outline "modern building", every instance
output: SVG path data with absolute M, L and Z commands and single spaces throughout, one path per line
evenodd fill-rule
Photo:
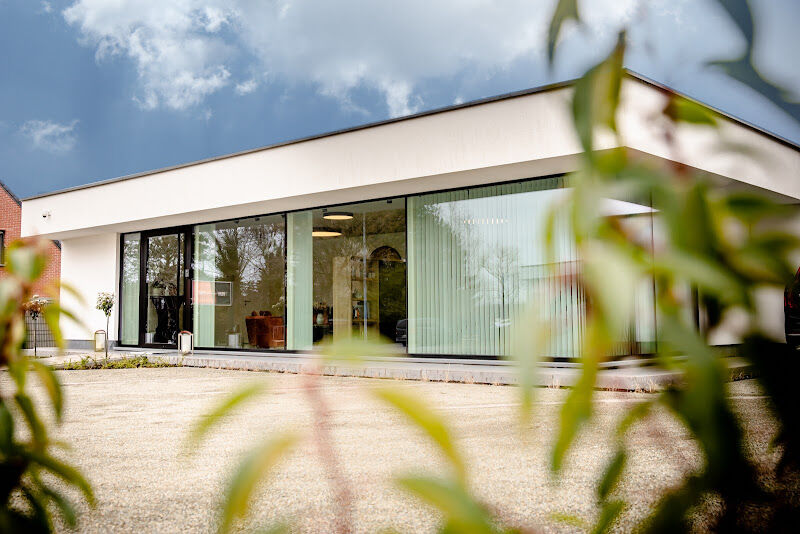
M 0 181 L 0 277 L 5 276 L 5 256 L 6 246 L 21 236 L 21 223 L 22 207 L 21 202 L 18 198 L 5 184 Z M 60 242 L 54 241 L 48 244 L 47 250 L 48 262 L 43 275 L 34 288 L 34 292 L 38 295 L 49 298 L 59 298 L 59 291 L 61 256 Z
M 85 328 L 64 323 L 65 336 L 75 345 L 86 344 L 105 319 L 91 306 L 98 291 L 114 291 L 119 299 L 110 337 L 123 346 L 171 348 L 181 330 L 192 331 L 198 348 L 269 351 L 306 351 L 329 339 L 385 336 L 413 355 L 504 356 L 511 350 L 513 328 L 530 307 L 556 324 L 548 354 L 558 358 L 576 357 L 586 305 L 573 279 L 581 264 L 566 231 L 557 232 L 555 257 L 546 255 L 542 231 L 546 213 L 564 197 L 564 175 L 579 168 L 581 152 L 568 111 L 572 85 L 567 83 L 497 97 L 216 158 L 86 185 L 23 200 L 22 235 L 40 235 L 62 241 L 62 275 L 88 299 L 84 305 L 65 293 L 61 301 L 87 320 Z M 675 133 L 677 150 L 667 144 L 652 119 L 664 105 L 669 90 L 632 74 L 624 79 L 619 123 L 622 141 L 634 156 L 655 163 L 677 162 L 706 174 L 720 187 L 740 187 L 763 191 L 786 203 L 800 200 L 800 151 L 794 144 L 720 113 L 721 138 L 761 153 L 723 151 L 717 135 L 700 126 L 681 125 Z M 637 318 L 619 348 L 620 354 L 650 352 L 657 343 L 651 286 L 645 284 L 636 296 Z M 610 217 L 628 217 L 653 237 L 654 211 L 644 202 L 628 198 L 598 199 Z M 613 136 L 600 137 L 599 150 L 617 147 Z M 736 344 L 735 335 L 721 332 L 715 343 Z M 777 325 L 783 325 L 779 295 L 775 312 Z

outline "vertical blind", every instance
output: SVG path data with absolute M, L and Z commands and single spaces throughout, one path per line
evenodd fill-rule
M 577 268 L 577 256 L 571 233 L 564 224 L 556 225 L 553 257 L 548 257 L 543 236 L 549 209 L 563 198 L 563 180 L 559 177 L 524 182 L 417 196 L 408 198 L 409 284 L 409 353 L 502 356 L 510 355 L 513 328 L 517 327 L 530 306 L 535 306 L 540 316 L 555 326 L 548 351 L 552 356 L 571 357 L 577 355 L 584 304 L 574 279 Z
M 313 339 L 313 249 L 312 232 L 313 220 L 311 211 L 287 213 L 287 348 L 291 350 L 307 350 L 312 348 Z
M 194 232 L 194 277 L 192 283 L 192 298 L 194 337 L 194 346 L 205 347 L 213 347 L 215 343 L 215 306 L 213 298 L 214 284 L 217 278 L 217 250 L 215 237 L 216 223 L 197 225 Z
M 133 234 L 126 234 L 123 238 L 123 247 L 121 275 L 122 279 L 121 290 L 121 311 L 122 315 L 121 328 L 121 343 L 129 345 L 138 345 L 139 338 L 140 276 L 140 245 L 141 237 L 139 233 Z

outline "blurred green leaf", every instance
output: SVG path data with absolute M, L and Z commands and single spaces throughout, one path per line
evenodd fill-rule
M 635 299 L 634 292 L 643 275 L 641 267 L 634 262 L 624 249 L 609 241 L 594 240 L 585 244 L 581 249 L 583 277 L 592 299 L 592 305 L 597 311 L 597 317 L 602 318 L 604 325 L 608 328 L 607 335 L 620 336 L 622 331 L 628 327 L 633 316 Z
M 61 387 L 57 377 L 53 369 L 49 366 L 35 360 L 31 360 L 31 365 L 33 369 L 37 374 L 42 384 L 47 392 L 52 404 L 57 421 L 61 420 L 63 413 L 63 397 Z
M 778 343 L 758 334 L 751 334 L 745 338 L 742 348 L 742 356 L 748 359 L 755 367 L 759 381 L 769 399 L 771 408 L 780 426 L 779 432 L 775 437 L 775 443 L 782 446 L 780 464 L 781 471 L 787 468 L 800 469 L 800 412 L 797 408 L 797 378 L 800 374 L 800 359 L 795 351 L 785 343 Z
M 608 57 L 590 70 L 575 83 L 573 99 L 573 118 L 577 133 L 585 154 L 589 158 L 593 158 L 594 142 L 594 130 L 596 126 L 604 126 L 617 133 L 616 114 L 619 105 L 621 84 L 624 73 L 623 66 L 623 61 L 626 45 L 626 32 L 619 33 L 616 45 Z
M 713 257 L 717 250 L 719 240 L 715 223 L 715 218 L 709 205 L 707 184 L 700 180 L 695 180 L 685 193 L 682 199 L 681 210 L 675 214 L 678 219 L 671 220 L 671 226 L 675 230 L 679 227 L 675 224 L 678 220 L 682 223 L 680 227 L 681 231 L 674 231 L 674 236 L 678 246 L 683 247 L 699 255 L 705 255 Z
M 23 454 L 33 462 L 34 462 L 65 481 L 79 488 L 89 503 L 94 506 L 95 501 L 93 492 L 88 482 L 78 470 L 59 460 L 43 452 L 30 450 Z
M 80 306 L 86 306 L 87 302 L 83 295 L 73 286 L 69 282 L 62 279 L 63 280 L 59 280 L 59 289 L 61 292 L 69 294 L 76 302 Z
M 6 262 L 5 269 L 10 273 L 16 276 L 26 283 L 32 283 L 40 277 L 46 265 L 47 260 L 45 256 L 38 247 L 26 245 L 21 241 L 15 241 L 6 248 Z
M 4 451 L 5 454 L 9 454 L 12 448 L 14 432 L 14 423 L 13 418 L 4 400 L 0 399 L 0 451 Z
M 433 413 L 431 409 L 419 398 L 395 388 L 380 388 L 375 391 L 375 395 L 401 412 L 426 433 L 439 448 L 450 462 L 459 480 L 466 480 L 466 475 L 465 465 L 456 447 L 444 422 L 441 417 Z
M 321 347 L 322 363 L 335 362 L 345 362 L 357 365 L 361 365 L 366 357 L 388 357 L 395 356 L 397 353 L 392 351 L 392 346 L 385 338 L 378 341 L 354 337 L 351 337 L 334 342 L 324 343 Z
M 53 529 L 53 525 L 44 503 L 33 490 L 26 485 L 21 485 L 20 491 L 28 505 L 29 509 L 28 517 L 35 526 L 33 532 L 51 532 Z M 26 529 L 30 533 L 31 531 Z
M 47 441 L 47 433 L 46 428 L 40 419 L 38 415 L 31 399 L 28 395 L 19 392 L 13 396 L 22 413 L 30 429 L 34 447 L 40 448 L 44 446 Z
M 259 395 L 265 392 L 267 388 L 265 383 L 261 382 L 255 382 L 242 387 L 220 400 L 209 412 L 202 416 L 195 422 L 190 431 L 184 447 L 187 452 L 195 450 L 197 446 L 213 427 L 223 419 L 231 414 L 239 406 Z
M 602 174 L 613 175 L 623 172 L 629 164 L 629 161 L 626 147 L 616 147 L 596 152 L 593 164 L 595 170 Z
M 578 529 L 587 531 L 590 530 L 591 526 L 589 522 L 578 516 L 572 514 L 560 513 L 555 513 L 550 514 L 551 518 L 556 521 L 576 528 Z
M 397 480 L 398 485 L 438 509 L 444 515 L 447 525 L 444 531 L 468 534 L 483 534 L 499 532 L 494 526 L 491 515 L 482 505 L 475 501 L 459 482 L 450 480 L 443 480 L 427 477 L 402 477 Z
M 600 515 L 597 522 L 592 530 L 593 534 L 601 534 L 609 531 L 623 510 L 625 505 L 624 501 L 618 500 L 614 500 L 603 503 Z
M 286 534 L 292 531 L 290 523 L 281 523 L 256 530 L 257 534 Z
M 664 110 L 665 115 L 676 122 L 682 122 L 701 125 L 716 126 L 717 122 L 715 114 L 708 107 L 677 95 L 670 95 L 668 103 Z
M 751 223 L 759 220 L 775 217 L 784 217 L 793 214 L 795 207 L 790 204 L 779 204 L 763 195 L 744 191 L 738 191 L 724 195 L 722 201 L 725 207 L 735 216 L 743 220 Z
M 40 490 L 45 497 L 56 506 L 68 527 L 73 528 L 77 525 L 77 515 L 75 510 L 69 500 L 56 491 L 43 484 L 40 484 Z
M 551 455 L 551 470 L 556 473 L 560 472 L 566 455 L 581 427 L 591 417 L 592 407 L 593 389 L 596 381 L 598 357 L 608 346 L 608 340 L 606 335 L 598 325 L 594 316 L 590 316 L 586 326 L 583 353 L 581 360 L 583 367 L 578 380 L 569 391 L 567 398 L 561 409 L 557 437 Z
M 633 407 L 629 409 L 623 418 L 619 422 L 615 432 L 615 437 L 621 440 L 633 424 L 648 416 L 652 410 L 654 401 L 645 401 L 634 405 Z
M 791 280 L 795 272 L 794 265 L 790 266 L 786 260 L 787 253 L 794 250 L 794 239 L 791 235 L 785 240 L 776 235 L 771 236 L 759 236 L 751 238 L 745 245 L 728 255 L 731 266 L 744 277 L 748 278 L 751 285 L 766 282 L 781 286 Z M 789 250 L 784 249 L 789 246 Z
M 684 363 L 684 383 L 680 389 L 666 390 L 659 399 L 688 427 L 697 440 L 705 459 L 704 474 L 710 489 L 718 491 L 725 497 L 732 495 L 739 499 L 752 494 L 755 484 L 755 474 L 744 453 L 742 432 L 736 417 L 730 407 L 725 386 L 726 374 L 723 364 L 713 353 L 696 330 L 683 324 L 672 315 L 664 313 L 660 321 L 662 339 L 680 352 L 689 356 Z
M 513 326 L 513 347 L 511 359 L 515 362 L 518 368 L 519 389 L 521 398 L 520 415 L 521 421 L 524 425 L 532 410 L 534 389 L 539 370 L 539 365 L 545 354 L 550 338 L 550 334 L 553 329 L 553 325 L 531 310 Z
M 552 66 L 554 58 L 556 45 L 564 23 L 569 20 L 573 20 L 577 23 L 581 22 L 578 10 L 577 0 L 558 0 L 549 25 L 548 32 L 548 44 L 547 42 L 548 63 Z
M 63 333 L 60 326 L 60 320 L 62 316 L 68 318 L 75 324 L 81 327 L 85 327 L 85 323 L 71 311 L 62 307 L 58 302 L 50 302 L 44 309 L 42 314 L 49 329 L 52 333 L 57 346 L 61 348 L 64 346 Z
M 231 531 L 236 520 L 246 516 L 249 510 L 251 498 L 259 482 L 263 481 L 282 458 L 295 446 L 299 439 L 297 435 L 289 433 L 284 433 L 264 443 L 249 454 L 239 466 L 229 484 L 221 511 L 219 532 L 226 533 Z
M 641 531 L 649 533 L 660 533 L 687 532 L 691 531 L 688 519 L 690 511 L 702 494 L 703 490 L 702 480 L 699 476 L 693 475 L 684 481 L 683 485 L 670 491 L 657 502 L 652 513 L 640 525 Z
M 743 302 L 746 298 L 745 287 L 730 271 L 706 255 L 702 255 L 691 252 L 683 252 L 679 248 L 658 253 L 653 262 L 655 275 L 668 275 L 683 280 L 719 297 L 728 303 L 735 304 Z
M 624 469 L 627 459 L 627 454 L 621 446 L 616 452 L 605 468 L 603 475 L 597 487 L 597 493 L 600 500 L 605 501 L 615 488 Z

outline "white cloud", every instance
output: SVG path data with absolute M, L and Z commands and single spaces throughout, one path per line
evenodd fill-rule
M 144 108 L 166 107 L 179 110 L 201 103 L 207 96 L 231 84 L 232 73 L 239 78 L 243 72 L 267 72 L 270 79 L 292 84 L 311 84 L 322 94 L 337 98 L 349 109 L 358 109 L 350 99 L 356 89 L 380 93 L 392 116 L 415 112 L 423 103 L 417 90 L 425 81 L 451 78 L 465 72 L 489 74 L 509 67 L 522 58 L 541 57 L 553 0 L 507 0 L 500 2 L 489 0 L 408 0 L 401 4 L 368 0 L 307 1 L 285 0 L 77 0 L 63 12 L 66 21 L 79 30 L 83 44 L 94 47 L 99 61 L 117 56 L 128 57 L 135 65 L 140 79 L 135 98 Z M 609 33 L 636 13 L 637 0 L 606 0 L 583 2 L 586 17 Z M 242 81 L 233 90 L 245 95 L 267 78 Z
M 258 88 L 259 83 L 256 79 L 252 78 L 248 80 L 237 84 L 235 88 L 235 92 L 239 95 L 243 95 L 250 94 Z
M 31 139 L 34 147 L 53 153 L 63 153 L 67 152 L 73 148 L 76 142 L 75 132 L 74 131 L 78 121 L 74 120 L 67 124 L 61 124 L 47 120 L 29 120 L 22 125 L 19 132 Z
M 41 9 L 43 13 L 47 13 L 48 14 L 53 12 L 53 7 L 51 3 L 47 1 L 43 1 L 42 3 L 41 1 Z
M 218 35 L 220 29 L 233 14 L 221 1 L 219 7 L 209 6 L 187 0 L 167 2 L 160 0 L 79 0 L 63 11 L 66 22 L 79 28 L 83 43 L 96 48 L 96 58 L 101 61 L 120 55 L 129 58 L 136 66 L 140 83 L 134 98 L 143 108 L 150 109 L 163 106 L 174 109 L 183 109 L 201 103 L 205 98 L 228 84 L 230 73 L 226 64 L 236 50 Z

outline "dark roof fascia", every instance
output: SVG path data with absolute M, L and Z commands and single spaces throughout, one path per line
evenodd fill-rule
M 21 200 L 27 201 L 134 179 L 142 177 L 203 164 L 277 148 L 390 124 L 505 100 L 566 88 L 574 85 L 577 78 L 533 88 L 526 89 L 420 112 L 415 114 L 378 121 L 277 143 L 213 157 L 98 181 L 27 197 Z M 652 79 L 626 68 L 624 73 L 629 77 L 667 93 L 681 97 L 705 107 L 716 114 L 772 139 L 795 150 L 800 151 L 800 146 L 780 136 L 690 97 Z
M 21 206 L 21 201 L 5 184 L 1 179 L 0 181 L 0 188 L 2 188 L 17 204 Z

